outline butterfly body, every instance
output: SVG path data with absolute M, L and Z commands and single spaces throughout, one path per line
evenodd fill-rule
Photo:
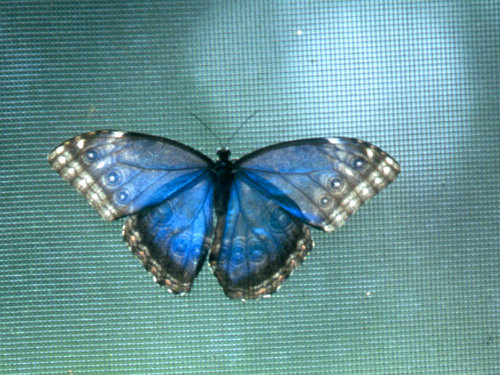
M 157 282 L 173 293 L 184 293 L 189 291 L 208 254 L 210 266 L 226 294 L 231 298 L 244 299 L 258 298 L 273 293 L 302 262 L 313 246 L 309 226 L 328 231 L 334 231 L 365 202 L 395 179 L 400 171 L 397 162 L 380 149 L 366 142 L 348 138 L 319 138 L 285 142 L 260 149 L 232 162 L 229 150 L 221 149 L 215 162 L 201 153 L 176 141 L 142 134 L 111 131 L 99 131 L 83 134 L 65 142 L 49 153 L 48 160 L 52 167 L 75 187 L 106 220 L 129 216 L 123 228 L 124 240 Z M 214 227 L 214 211 L 217 222 Z
M 219 160 L 215 164 L 213 167 L 215 181 L 214 198 L 214 203 L 216 214 L 219 218 L 225 213 L 230 192 L 230 188 L 233 180 L 233 163 L 229 160 L 230 152 L 228 149 L 223 148 L 217 152 Z

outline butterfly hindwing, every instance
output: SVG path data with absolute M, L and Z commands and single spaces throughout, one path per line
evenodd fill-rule
M 213 162 L 198 151 L 177 142 L 162 138 L 142 134 L 111 131 L 100 131 L 83 134 L 69 140 L 54 149 L 48 156 L 49 163 L 62 177 L 71 183 L 106 220 L 111 220 L 134 213 L 162 202 L 165 198 L 192 185 L 203 178 L 209 178 L 210 168 Z
M 258 150 L 239 159 L 235 164 L 236 175 L 248 181 L 252 186 L 277 203 L 291 214 L 310 225 L 328 231 L 333 231 L 342 225 L 359 207 L 396 178 L 399 172 L 399 166 L 395 160 L 378 148 L 366 142 L 349 138 L 316 138 L 282 143 Z
M 277 290 L 295 268 L 299 266 L 313 245 L 309 230 L 306 225 L 286 212 L 274 201 L 263 195 L 241 179 L 235 179 L 232 185 L 226 214 L 218 219 L 215 238 L 210 255 L 210 263 L 214 273 L 225 292 L 230 298 L 245 299 L 257 298 L 268 295 Z
M 131 250 L 140 260 L 144 266 L 153 276 L 156 282 L 164 286 L 173 293 L 184 293 L 189 291 L 194 280 L 205 260 L 211 243 L 212 234 L 213 182 L 205 179 L 189 189 L 177 194 L 158 205 L 141 211 L 129 217 L 123 229 L 123 235 Z

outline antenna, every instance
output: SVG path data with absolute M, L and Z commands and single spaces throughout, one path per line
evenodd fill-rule
M 213 130 L 206 124 L 203 121 L 199 116 L 192 112 L 191 115 L 197 119 L 210 133 L 214 138 L 218 141 L 221 148 L 225 148 L 224 147 L 221 140 Z
M 246 118 L 238 127 L 233 133 L 230 137 L 227 142 L 229 144 L 230 142 L 242 127 L 247 124 L 250 119 L 259 111 L 257 110 L 256 110 Z
M 213 137 L 217 139 L 219 143 L 221 148 L 226 148 L 223 145 L 221 140 L 213 130 L 205 123 L 203 121 L 198 115 L 192 112 L 191 115 L 197 119 L 210 133 Z M 247 124 L 250 119 L 259 111 L 257 110 L 256 110 L 246 118 L 237 128 L 232 134 L 228 140 L 227 143 L 229 144 L 230 142 L 242 127 Z

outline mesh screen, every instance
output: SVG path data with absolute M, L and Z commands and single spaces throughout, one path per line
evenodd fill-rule
M 0 373 L 5 374 L 294 374 L 298 373 L 437 374 L 500 374 L 500 261 L 499 257 L 500 119 L 500 4 L 496 1 L 335 1 L 214 1 L 4 1 L 0 2 L 1 197 L 0 224 Z M 206 265 L 188 296 L 171 296 L 157 286 L 121 240 L 121 221 L 105 223 L 85 201 L 47 165 L 46 154 L 57 144 L 80 133 L 100 129 L 138 131 L 175 139 L 214 157 L 220 143 L 226 144 L 234 130 L 255 110 L 259 112 L 229 141 L 234 157 L 278 141 L 321 136 L 350 136 L 372 142 L 394 156 L 403 168 L 399 178 L 332 235 L 314 230 L 315 247 L 304 264 L 272 298 L 244 303 L 227 299 Z M 194 111 L 221 138 L 220 142 L 190 115 Z

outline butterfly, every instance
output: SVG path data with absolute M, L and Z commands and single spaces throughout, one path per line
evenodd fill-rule
M 350 138 L 315 138 L 283 142 L 256 150 L 235 161 L 230 160 L 230 149 L 222 148 L 217 151 L 218 160 L 214 161 L 197 150 L 173 140 L 139 133 L 115 131 L 96 131 L 77 136 L 56 147 L 48 156 L 49 165 L 79 191 L 104 219 L 109 221 L 128 216 L 123 228 L 123 237 L 132 251 L 159 284 L 176 294 L 188 293 L 208 254 L 211 269 L 228 297 L 243 300 L 263 297 L 275 292 L 302 262 L 314 245 L 309 226 L 330 232 L 340 227 L 358 208 L 395 179 L 401 170 L 398 163 L 380 148 L 363 141 Z M 218 222 L 214 227 L 214 212 Z

